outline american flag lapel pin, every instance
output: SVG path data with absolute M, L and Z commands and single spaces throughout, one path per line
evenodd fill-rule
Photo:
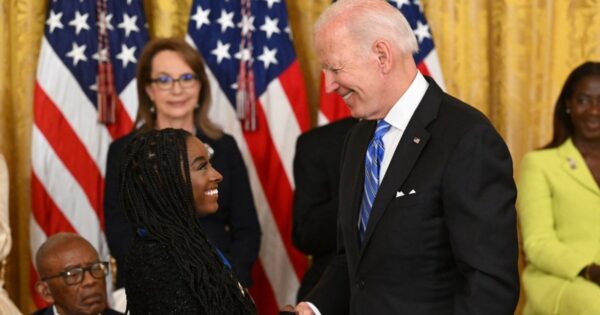
M 420 138 L 416 137 L 414 137 L 413 142 L 417 144 L 421 143 L 420 142 Z

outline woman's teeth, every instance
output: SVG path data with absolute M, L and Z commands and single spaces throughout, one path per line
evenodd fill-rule
M 218 195 L 218 189 L 211 189 L 213 190 L 209 190 L 205 192 L 205 195 L 211 196 Z

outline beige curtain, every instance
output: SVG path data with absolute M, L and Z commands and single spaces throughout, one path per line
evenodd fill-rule
M 488 116 L 508 142 L 517 170 L 522 155 L 529 150 L 538 147 L 550 139 L 553 104 L 569 71 L 586 60 L 600 60 L 600 0 L 457 0 L 451 1 L 421 0 L 432 31 L 439 56 L 448 92 L 480 109 Z M 7 267 L 7 291 L 24 313 L 33 311 L 28 286 L 29 260 L 28 243 L 30 156 L 33 87 L 40 42 L 43 31 L 47 2 L 39 0 L 0 0 L 0 120 L 0 152 L 6 156 L 10 174 L 10 216 L 14 245 Z M 287 0 L 288 8 L 295 44 L 306 82 L 313 120 L 317 104 L 319 68 L 311 43 L 311 30 L 314 20 L 331 0 Z M 192 0 L 144 0 L 151 36 L 184 36 Z

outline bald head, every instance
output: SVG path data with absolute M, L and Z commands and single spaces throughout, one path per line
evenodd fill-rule
M 60 314 L 67 315 L 97 315 L 107 308 L 106 299 L 106 277 L 108 270 L 105 263 L 101 262 L 97 252 L 89 242 L 80 236 L 72 233 L 59 233 L 50 237 L 41 245 L 36 254 L 36 265 L 41 279 L 36 284 L 36 290 L 45 301 L 56 306 Z
M 65 251 L 70 251 L 74 249 L 79 252 L 82 249 L 89 251 L 90 250 L 95 251 L 92 245 L 85 239 L 77 234 L 63 232 L 55 234 L 50 237 L 41 245 L 36 254 L 36 267 L 38 268 L 38 272 L 43 275 L 48 271 L 48 261 L 53 256 L 60 256 Z

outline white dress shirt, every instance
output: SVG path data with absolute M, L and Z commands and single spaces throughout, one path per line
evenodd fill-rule
M 404 94 L 398 100 L 390 110 L 384 120 L 392 126 L 387 133 L 383 136 L 382 140 L 384 144 L 384 154 L 379 175 L 379 184 L 381 184 L 396 149 L 406 128 L 416 109 L 424 96 L 429 84 L 421 73 L 417 72 L 415 78 Z

